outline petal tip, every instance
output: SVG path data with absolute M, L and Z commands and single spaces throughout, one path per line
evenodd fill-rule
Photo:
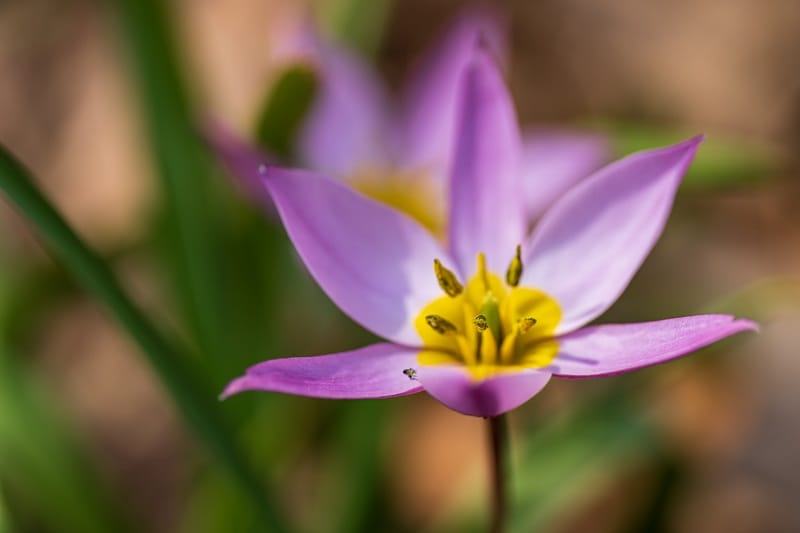
M 759 334 L 761 333 L 761 325 L 755 321 L 745 318 L 736 318 L 732 316 L 731 317 L 734 323 L 738 325 L 739 331 L 752 331 Z
M 222 401 L 226 400 L 230 397 L 244 391 L 249 389 L 248 385 L 249 381 L 247 376 L 241 376 L 231 381 L 219 395 L 217 400 Z

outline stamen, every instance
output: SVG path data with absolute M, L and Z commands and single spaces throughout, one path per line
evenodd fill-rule
M 506 274 L 506 281 L 509 286 L 516 287 L 519 283 L 523 270 L 523 264 L 521 258 L 521 246 L 517 244 L 515 255 L 508 267 Z
M 438 259 L 434 259 L 434 269 L 437 280 L 442 290 L 450 297 L 455 297 L 463 292 L 463 287 L 453 272 L 443 266 Z
M 489 326 L 486 316 L 482 314 L 478 314 L 473 318 L 473 323 L 479 332 L 485 331 Z
M 439 333 L 443 335 L 447 333 L 456 331 L 456 327 L 450 322 L 444 318 L 438 315 L 427 315 L 425 318 L 427 324 L 433 329 Z
M 528 317 L 524 317 L 518 321 L 518 326 L 520 334 L 524 334 L 528 332 L 537 322 L 536 318 Z

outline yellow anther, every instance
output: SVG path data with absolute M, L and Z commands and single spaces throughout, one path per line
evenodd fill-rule
M 426 322 L 432 329 L 441 334 L 445 334 L 449 332 L 455 332 L 456 328 L 451 322 L 444 318 L 438 315 L 427 315 L 425 318 Z
M 434 259 L 434 269 L 437 280 L 441 288 L 448 296 L 453 297 L 460 295 L 463 291 L 463 287 L 456 277 L 454 273 L 442 265 L 438 259 Z
M 538 321 L 534 318 L 528 317 L 524 317 L 518 321 L 519 334 L 524 334 L 528 332 Z
M 523 265 L 521 257 L 521 246 L 517 244 L 515 255 L 508 267 L 506 274 L 506 281 L 509 286 L 516 287 L 519 283 L 523 270 Z
M 479 314 L 473 318 L 473 323 L 479 332 L 485 331 L 489 326 L 486 316 L 482 314 Z

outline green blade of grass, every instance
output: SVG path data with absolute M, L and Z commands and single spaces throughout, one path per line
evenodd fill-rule
M 118 12 L 123 43 L 130 59 L 132 80 L 138 89 L 144 120 L 166 204 L 164 208 L 167 244 L 172 280 L 181 309 L 193 336 L 204 352 L 212 356 L 214 364 L 224 358 L 226 345 L 219 311 L 222 307 L 221 258 L 218 247 L 221 237 L 219 199 L 213 190 L 214 180 L 213 168 L 192 116 L 189 94 L 184 85 L 177 48 L 174 41 L 168 9 L 172 3 L 155 0 L 115 0 L 114 4 Z
M 277 513 L 265 497 L 260 483 L 248 468 L 245 460 L 233 440 L 213 395 L 205 384 L 205 379 L 197 374 L 187 357 L 160 332 L 128 297 L 107 264 L 81 240 L 35 186 L 28 173 L 6 150 L 0 147 L 0 187 L 16 206 L 35 226 L 48 247 L 87 291 L 91 293 L 103 303 L 136 342 L 191 428 L 204 441 L 220 463 L 228 469 L 239 484 L 244 494 L 251 499 L 265 526 L 272 530 L 282 530 Z

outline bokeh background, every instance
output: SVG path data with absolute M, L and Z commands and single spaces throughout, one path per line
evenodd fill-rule
M 332 37 L 356 49 L 397 88 L 420 53 L 466 4 L 452 0 L 333 0 L 308 3 L 285 0 L 118 0 L 4 0 L 0 6 L 0 142 L 30 169 L 45 194 L 111 267 L 148 318 L 180 347 L 185 377 L 224 429 L 204 432 L 186 414 L 177 394 L 113 318 L 41 244 L 35 225 L 0 198 L 0 532 L 260 531 L 281 523 L 290 531 L 481 531 L 485 523 L 485 439 L 482 420 L 457 415 L 424 395 L 379 402 L 327 401 L 251 393 L 218 404 L 215 399 L 225 382 L 256 361 L 280 355 L 321 353 L 364 345 L 372 338 L 339 313 L 305 274 L 280 228 L 232 184 L 197 134 L 197 124 L 212 116 L 252 139 L 289 146 L 291 127 L 270 122 L 274 90 L 286 73 L 273 52 L 287 30 L 310 16 Z M 553 383 L 531 402 L 513 412 L 513 531 L 579 531 L 784 532 L 800 530 L 800 179 L 800 3 L 789 0 L 663 1 L 514 0 L 492 4 L 510 20 L 512 61 L 507 75 L 523 124 L 582 128 L 606 134 L 617 155 L 673 142 L 702 130 L 709 136 L 680 192 L 664 236 L 623 297 L 602 321 L 638 321 L 701 312 L 729 312 L 759 320 L 762 332 L 735 337 L 676 363 L 605 380 Z M 215 444 L 215 431 L 233 443 L 248 473 L 236 475 Z M 280 104 L 293 120 L 302 113 L 301 89 Z

